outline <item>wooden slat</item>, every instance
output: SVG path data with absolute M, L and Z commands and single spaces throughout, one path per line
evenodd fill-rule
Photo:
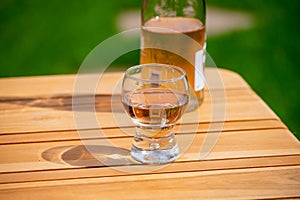
M 27 132 L 48 131 L 75 130 L 76 128 L 74 121 L 74 114 L 71 107 L 57 108 L 46 108 L 25 106 L 18 112 L 2 112 L 0 116 L 0 133 L 14 133 Z M 184 123 L 191 123 L 215 121 L 248 120 L 275 119 L 279 118 L 260 100 L 255 99 L 251 102 L 247 101 L 242 101 L 238 102 L 233 99 L 228 99 L 225 104 L 222 102 L 217 102 L 213 105 L 206 102 L 197 111 L 185 114 L 183 118 Z M 98 123 L 91 124 L 89 120 L 86 123 L 83 128 L 103 128 L 121 126 L 129 126 L 133 124 L 124 112 L 119 101 L 116 105 L 118 111 L 114 113 L 108 112 L 96 112 Z M 90 105 L 81 105 L 77 113 L 92 116 L 88 110 Z M 82 120 L 87 120 L 86 116 L 79 119 Z M 117 125 L 115 119 L 122 119 L 117 121 Z M 84 121 L 78 121 L 81 123 L 85 123 Z
M 126 165 L 134 164 L 130 158 L 129 151 L 132 142 L 132 138 L 114 138 L 107 140 L 102 139 L 75 141 L 50 142 L 38 143 L 20 144 L 4 145 L 0 146 L 0 172 L 13 172 L 39 170 L 75 168 L 81 166 L 100 166 L 101 164 L 85 149 L 84 145 L 95 150 L 95 155 L 115 165 Z M 290 134 L 288 130 L 282 129 L 275 129 L 272 130 L 237 131 L 222 133 L 219 138 L 216 145 L 205 159 L 214 159 L 237 158 L 264 156 L 294 155 L 300 153 L 300 143 Z M 177 137 L 179 144 L 183 147 L 189 147 L 181 157 L 177 161 L 191 161 L 200 159 L 200 148 L 207 134 L 179 134 Z
M 0 184 L 9 183 L 19 183 L 43 181 L 47 181 L 52 180 L 52 181 L 73 179 L 95 178 L 104 177 L 127 176 L 134 174 L 153 174 L 170 173 L 187 172 L 215 170 L 230 169 L 255 168 L 273 166 L 281 166 L 300 165 L 300 154 L 297 155 L 276 156 L 252 157 L 246 158 L 224 159 L 192 161 L 185 161 L 177 162 L 163 166 L 154 170 L 147 169 L 147 166 L 131 166 L 132 170 L 128 171 L 128 166 L 111 167 L 107 166 L 99 167 L 97 166 L 88 168 L 84 167 L 56 170 L 41 170 L 20 172 L 4 173 L 0 174 Z M 135 171 L 137 167 L 144 169 L 144 172 L 140 169 Z
M 43 97 L 35 98 L 27 97 L 29 98 L 6 99 L 0 99 L 0 112 L 18 112 L 26 107 L 34 107 L 64 109 L 69 109 L 72 105 L 72 96 L 71 93 L 69 96 L 65 96 Z M 241 88 L 243 89 L 225 90 L 215 90 L 211 91 L 205 90 L 205 102 L 211 104 L 212 100 L 214 101 L 223 101 L 226 99 L 230 99 L 237 102 L 240 101 L 252 101 L 260 98 L 250 89 Z M 103 106 L 104 107 L 111 107 L 113 101 L 117 102 L 121 98 L 119 94 L 115 96 L 102 94 L 96 94 L 95 97 L 95 106 L 98 111 L 104 110 Z M 91 103 L 91 97 L 95 96 L 77 96 L 76 99 L 76 105 L 85 105 Z M 111 109 L 106 111 L 108 112 L 112 110 Z
M 50 199 L 57 198 L 58 194 L 60 198 L 65 199 L 158 199 L 184 199 L 188 196 L 191 199 L 207 198 L 218 199 L 248 199 L 271 198 L 276 198 L 299 197 L 300 182 L 299 177 L 300 166 L 288 166 L 284 167 L 250 168 L 242 169 L 203 171 L 174 173 L 143 175 L 139 175 L 115 177 L 89 178 L 78 180 L 53 181 L 26 183 L 22 184 L 16 183 L 1 185 L 1 190 L 0 195 L 1 199 Z
M 74 84 L 76 79 L 76 75 L 57 75 L 53 76 L 24 77 L 12 78 L 0 78 L 0 94 L 1 99 L 7 99 L 26 98 L 31 97 L 35 98 L 40 97 L 46 97 L 61 96 L 73 94 Z M 206 68 L 206 76 L 210 81 L 210 89 L 235 88 L 247 88 L 248 86 L 239 75 L 233 72 L 223 69 L 219 69 L 219 72 L 216 72 L 215 68 Z M 111 94 L 117 82 L 121 80 L 123 76 L 124 72 L 115 72 L 113 73 L 104 73 L 101 78 L 101 80 L 97 89 L 96 94 Z M 84 75 L 88 81 L 89 77 L 95 75 Z M 223 81 L 223 85 L 219 85 L 219 80 Z M 219 73 L 222 77 L 221 80 L 218 76 Z

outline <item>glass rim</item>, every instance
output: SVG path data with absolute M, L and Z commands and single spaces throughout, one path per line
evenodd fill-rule
M 186 71 L 183 69 L 177 66 L 173 65 L 157 63 L 148 63 L 146 64 L 141 64 L 129 67 L 125 72 L 125 76 L 126 76 L 131 79 L 141 82 L 152 83 L 156 83 L 171 82 L 175 82 L 180 80 L 186 78 Z M 145 79 L 133 77 L 129 72 L 139 68 L 151 67 L 149 66 L 156 67 L 161 67 L 165 68 L 174 69 L 179 72 L 181 73 L 178 77 L 170 79 L 170 78 L 163 80 L 162 79 L 156 80 Z

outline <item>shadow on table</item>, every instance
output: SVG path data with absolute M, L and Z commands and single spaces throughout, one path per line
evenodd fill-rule
M 47 161 L 59 164 L 68 164 L 74 166 L 82 166 L 86 167 L 101 166 L 120 166 L 136 164 L 131 158 L 130 151 L 126 149 L 109 146 L 95 145 L 91 145 L 86 147 L 82 145 L 77 146 L 64 146 L 54 147 L 42 152 L 42 158 Z
M 6 101 L 4 102 L 12 104 L 32 107 L 49 108 L 57 110 L 76 111 L 81 112 L 85 112 L 92 111 L 96 110 L 96 112 L 112 112 L 112 107 L 114 112 L 123 112 L 123 107 L 121 101 L 121 95 L 116 96 L 108 95 L 99 95 L 93 96 L 83 95 L 81 96 L 75 97 L 75 103 L 71 103 L 73 102 L 72 96 L 60 96 L 46 97 L 28 98 L 24 99 L 5 97 L 0 97 L 1 101 Z M 95 97 L 95 101 L 93 100 Z

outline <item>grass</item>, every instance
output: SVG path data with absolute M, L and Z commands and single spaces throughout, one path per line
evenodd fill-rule
M 208 50 L 218 65 L 235 71 L 242 75 L 252 87 L 267 103 L 279 116 L 288 126 L 295 135 L 300 139 L 300 125 L 299 121 L 300 117 L 300 107 L 298 101 L 300 90 L 300 82 L 298 77 L 300 61 L 298 57 L 300 52 L 300 43 L 298 38 L 300 31 L 299 27 L 296 22 L 299 17 L 298 10 L 300 7 L 300 1 L 296 0 L 290 0 L 283 3 L 282 1 L 267 0 L 233 1 L 211 0 L 210 2 L 214 5 L 222 6 L 228 8 L 248 11 L 255 17 L 256 25 L 253 29 L 246 31 L 235 32 L 215 38 L 208 39 Z
M 51 74 L 72 73 L 76 73 L 81 63 L 90 51 L 99 43 L 114 34 L 118 33 L 115 23 L 117 14 L 122 10 L 134 7 L 138 8 L 137 1 L 133 0 L 115 1 L 78 1 L 66 0 L 62 1 L 56 0 L 46 1 L 32 0 L 0 1 L 0 25 L 1 29 L 0 36 L 0 63 L 1 69 L 0 76 L 21 76 Z
M 127 9 L 139 9 L 142 1 L 132 0 L 110 1 L 99 1 L 89 0 L 85 1 L 59 0 L 46 1 L 32 0 L 1 0 L 0 8 L 0 77 L 76 73 L 81 63 L 91 50 L 102 41 L 118 32 L 116 25 L 116 18 L 119 13 Z M 297 22 L 299 16 L 300 0 L 283 1 L 277 0 L 239 0 L 207 0 L 208 5 L 230 9 L 247 11 L 254 16 L 256 25 L 252 29 L 228 33 L 217 37 L 208 38 L 208 51 L 218 65 L 235 71 L 242 75 L 253 88 L 281 118 L 295 135 L 300 139 L 300 108 L 298 101 L 300 86 L 300 82 L 298 77 L 300 64 L 298 56 L 300 52 L 300 43 L 298 37 L 300 31 Z M 115 61 L 112 66 L 125 68 L 138 62 L 138 52 L 134 51 L 125 55 Z

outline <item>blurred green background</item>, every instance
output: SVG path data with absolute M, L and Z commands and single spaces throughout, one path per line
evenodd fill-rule
M 46 1 L 36 0 L 0 0 L 0 77 L 39 75 L 76 73 L 81 63 L 91 50 L 102 41 L 119 32 L 116 23 L 117 16 L 124 11 L 132 9 L 139 9 L 141 5 L 141 0 L 117 0 L 105 1 L 89 0 L 85 1 L 73 0 L 51 0 Z M 300 138 L 300 119 L 298 99 L 300 92 L 299 70 L 300 64 L 299 60 L 300 48 L 299 36 L 300 32 L 298 21 L 300 17 L 300 0 L 207 0 L 207 5 L 229 10 L 244 11 L 254 16 L 254 25 L 251 29 L 235 31 L 211 37 L 208 35 L 208 46 L 207 50 L 218 66 L 235 71 L 242 75 L 253 88 L 281 118 L 295 135 Z M 123 69 L 138 63 L 138 52 L 133 52 L 123 56 L 113 63 L 112 69 Z

